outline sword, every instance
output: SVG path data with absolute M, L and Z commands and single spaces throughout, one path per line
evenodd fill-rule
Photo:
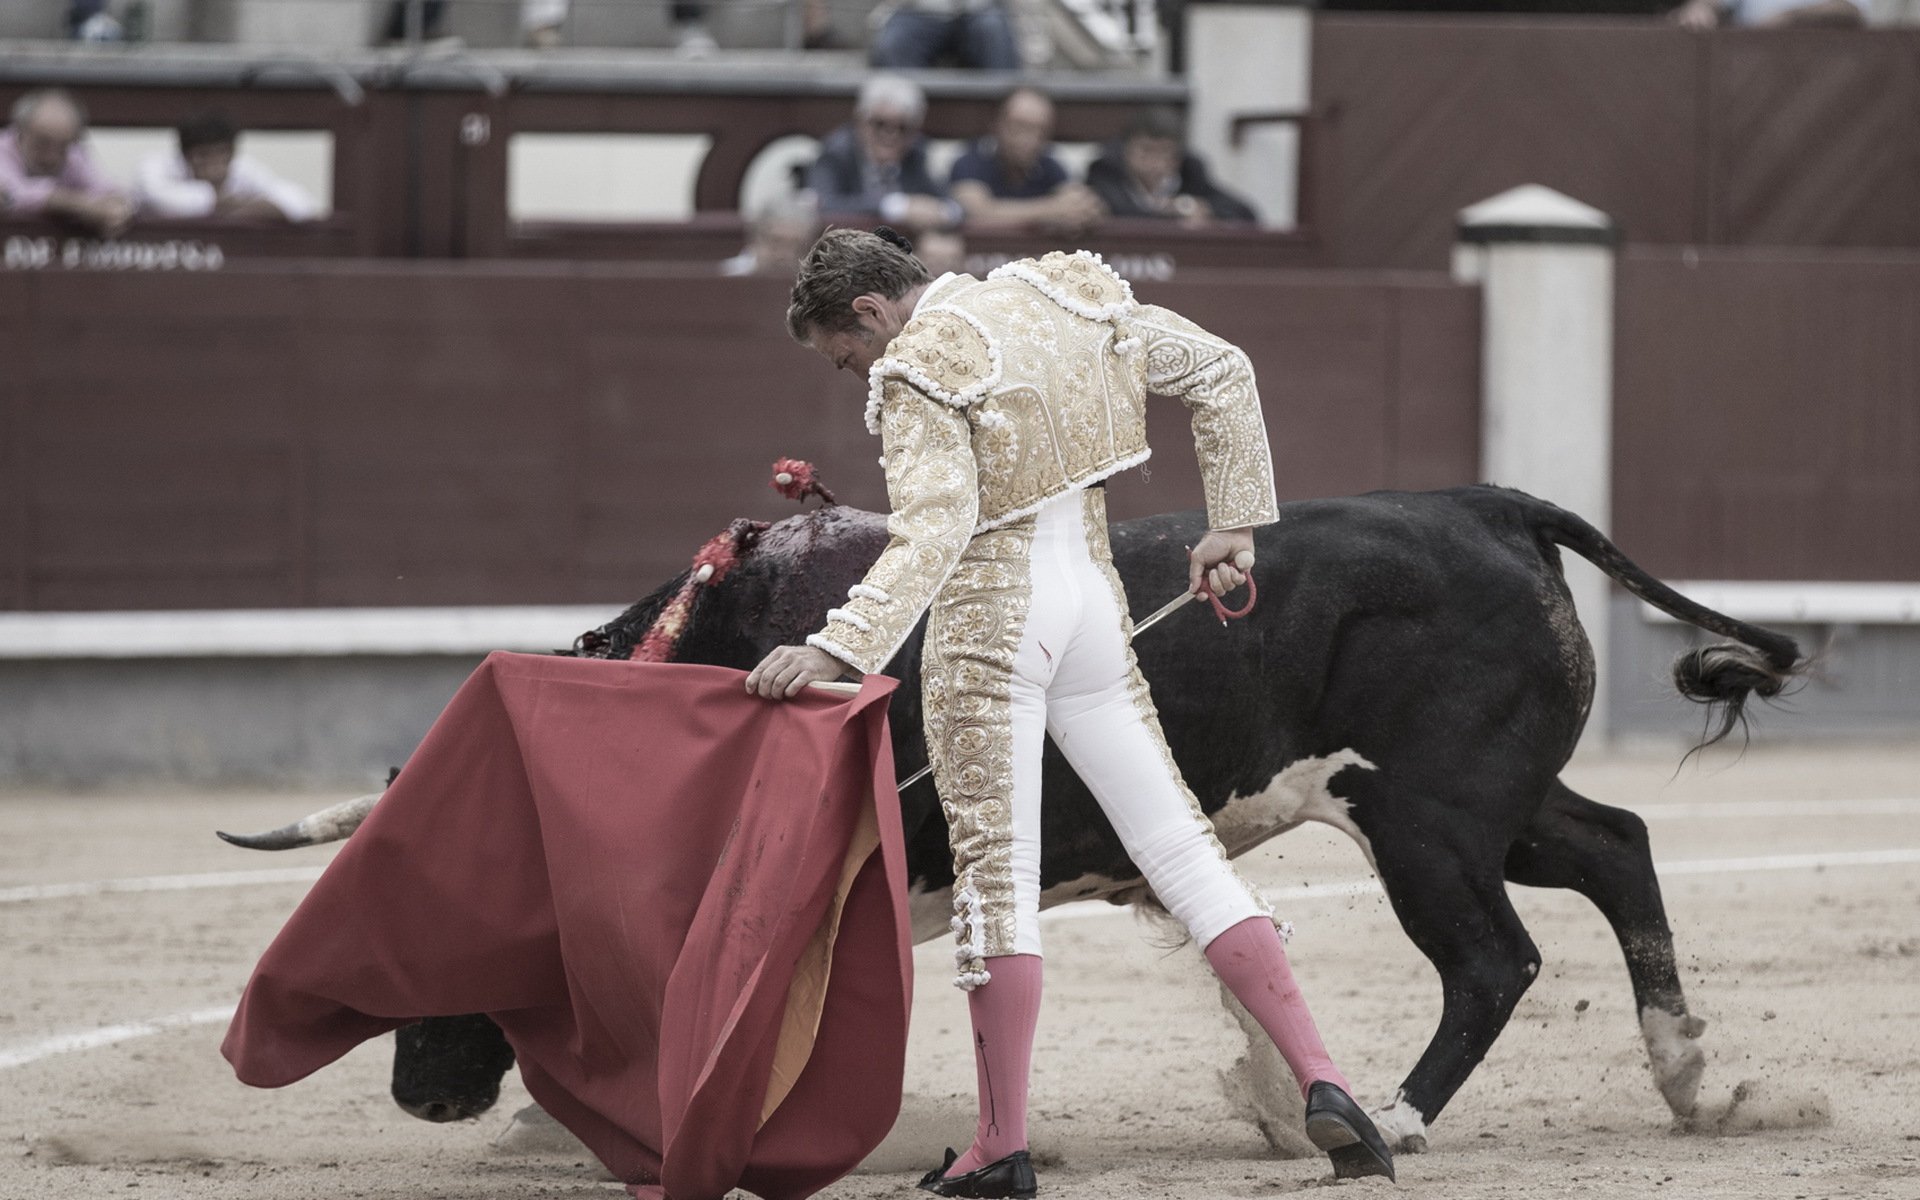
M 1184 592 L 1133 626 L 1135 636 L 1149 629 L 1189 603 L 1200 598 L 1198 592 Z M 813 682 L 807 686 L 843 695 L 858 694 L 860 684 L 838 681 Z M 1224 625 L 1227 616 L 1243 616 L 1250 612 L 1254 601 L 1254 595 L 1250 594 L 1247 607 L 1237 612 L 1230 612 L 1215 598 L 1209 596 Z M 902 791 L 929 775 L 933 769 L 931 762 L 897 784 L 896 791 Z M 1250 552 L 1243 551 L 1235 558 L 1235 565 L 1243 571 L 1249 571 L 1253 564 Z M 1252 578 L 1249 573 L 1247 582 L 1251 593 L 1253 588 Z

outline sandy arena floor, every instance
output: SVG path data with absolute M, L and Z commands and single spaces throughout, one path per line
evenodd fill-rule
M 1599 915 L 1577 896 L 1516 889 L 1516 899 L 1547 964 L 1489 1057 L 1435 1126 L 1432 1153 L 1399 1159 L 1401 1194 L 1425 1197 L 1920 1197 L 1920 746 L 1810 750 L 1757 749 L 1673 774 L 1677 753 L 1625 755 L 1580 763 L 1567 774 L 1576 788 L 1649 817 L 1691 1005 L 1710 1021 L 1704 1104 L 1723 1108 L 1746 1081 L 1736 1135 L 1676 1135 L 1650 1080 L 1619 952 Z M 329 853 L 249 854 L 214 840 L 212 830 L 268 827 L 335 798 L 302 795 L 77 797 L 0 795 L 0 1197 L 458 1198 L 619 1196 L 579 1154 L 506 1153 L 491 1144 L 526 1097 L 514 1079 L 496 1110 L 475 1123 L 434 1127 L 405 1116 L 386 1097 L 391 1041 L 376 1041 L 304 1083 L 273 1093 L 240 1087 L 216 1053 L 225 1015 L 250 967 Z M 1219 1082 L 1244 1047 L 1195 951 L 1164 952 L 1131 916 L 1097 905 L 1048 917 L 1049 988 L 1036 1054 L 1033 1141 L 1050 1198 L 1256 1196 L 1332 1187 L 1385 1196 L 1385 1183 L 1335 1185 L 1320 1160 L 1277 1160 Z M 1282 910 L 1300 926 L 1291 953 L 1331 1047 L 1370 1105 L 1386 1100 L 1432 1034 L 1440 1003 L 1436 978 L 1376 894 L 1288 901 Z M 921 947 L 906 1110 L 892 1140 L 832 1197 L 901 1196 L 946 1143 L 963 1145 L 972 1124 L 965 1001 L 948 983 L 947 947 Z M 1364 861 L 1339 835 L 1309 828 L 1250 856 L 1249 872 L 1269 889 L 1362 879 Z M 158 878 L 138 891 L 62 886 Z

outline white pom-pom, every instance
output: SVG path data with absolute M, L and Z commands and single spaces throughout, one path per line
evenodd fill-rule
M 1292 922 L 1288 921 L 1280 921 L 1277 926 L 1278 933 L 1284 943 L 1291 941 L 1294 935 L 1294 926 Z
M 794 477 L 790 472 L 781 471 L 775 475 L 775 482 L 783 487 L 792 484 Z
M 695 580 L 700 583 L 706 583 L 711 579 L 714 573 L 714 568 L 712 564 L 703 564 L 695 573 Z
M 1112 345 L 1116 354 L 1123 356 L 1131 355 L 1140 347 L 1141 343 L 1140 339 L 1136 337 L 1129 337 L 1117 341 Z

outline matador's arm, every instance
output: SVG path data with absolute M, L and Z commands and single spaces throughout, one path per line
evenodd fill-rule
M 1272 463 L 1251 363 L 1242 350 L 1168 309 L 1145 304 L 1136 306 L 1126 321 L 1146 347 L 1146 385 L 1150 392 L 1181 398 L 1190 410 L 1196 450 L 1205 490 L 1209 526 L 1217 530 L 1269 524 L 1278 519 Z
M 942 586 L 952 575 L 974 532 L 979 506 L 977 471 L 966 412 L 939 402 L 903 380 L 889 379 L 884 384 L 879 418 L 891 511 L 888 521 L 890 540 L 862 582 L 851 588 L 846 606 L 830 610 L 825 629 L 808 637 L 807 643 L 863 673 L 878 673 L 896 653 Z

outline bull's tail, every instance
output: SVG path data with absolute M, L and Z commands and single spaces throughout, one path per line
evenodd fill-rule
M 1676 688 L 1686 699 L 1708 706 L 1708 724 L 1719 723 L 1697 748 L 1713 745 L 1745 722 L 1745 706 L 1750 695 L 1772 699 L 1805 674 L 1808 664 L 1794 638 L 1725 615 L 1690 600 L 1635 564 L 1607 537 L 1581 517 L 1554 504 L 1517 491 L 1502 490 L 1522 508 L 1528 523 L 1542 541 L 1569 548 L 1599 568 L 1638 598 L 1674 618 L 1730 640 L 1686 651 L 1676 659 L 1671 670 Z

